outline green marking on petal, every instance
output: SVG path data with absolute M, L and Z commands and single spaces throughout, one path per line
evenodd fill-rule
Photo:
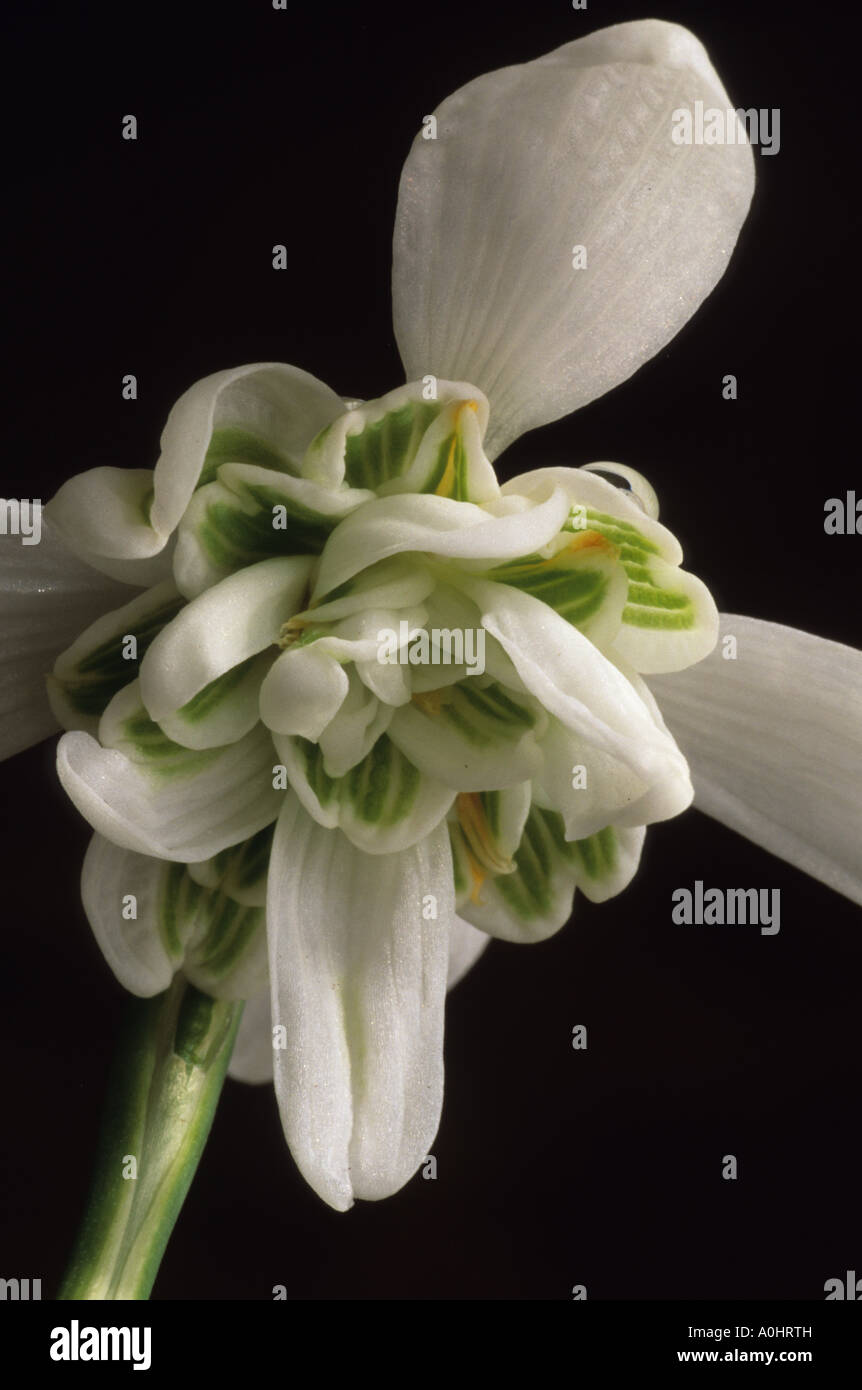
M 535 727 L 537 720 L 531 710 L 520 704 L 496 684 L 478 687 L 475 676 L 444 689 L 437 717 L 451 725 L 474 747 L 487 747 L 497 742 L 520 739 L 525 730 Z
M 209 716 L 218 705 L 232 693 L 243 681 L 246 675 L 259 659 L 259 652 L 227 671 L 202 688 L 197 694 L 176 712 L 175 718 L 181 719 L 191 725 L 197 724 Z
M 586 518 L 589 526 L 619 547 L 619 557 L 629 581 L 627 600 L 622 612 L 622 622 L 627 625 L 659 631 L 692 629 L 698 622 L 695 605 L 687 592 L 673 587 L 673 576 L 682 572 L 661 559 L 659 547 L 640 533 L 634 525 L 587 509 Z
M 144 710 L 140 710 L 122 722 L 121 749 L 131 760 L 146 764 L 147 770 L 160 777 L 169 778 L 179 775 L 185 776 L 203 769 L 222 754 L 223 749 L 218 747 L 211 749 L 197 751 L 186 748 L 170 739 L 156 722 L 151 720 Z
M 329 806 L 335 798 L 337 787 L 336 780 L 327 775 L 323 766 L 323 755 L 318 745 L 298 737 L 295 741 L 303 756 L 305 775 L 308 783 L 323 808 Z M 356 776 L 357 769 L 355 767 L 348 776 Z
M 162 897 L 158 918 L 160 932 L 166 951 L 172 960 L 180 959 L 182 955 L 179 926 L 179 898 L 186 870 L 182 864 L 173 863 L 168 866 L 163 886 Z
M 302 753 L 306 780 L 323 808 L 327 808 L 336 800 L 343 805 L 349 805 L 357 819 L 368 825 L 393 826 L 407 817 L 413 808 L 421 784 L 421 773 L 383 733 L 368 754 L 341 778 L 332 778 L 325 772 L 322 753 L 319 746 L 301 738 L 295 740 Z
M 515 873 L 494 879 L 494 887 L 510 908 L 521 919 L 526 921 L 546 915 L 552 907 L 553 897 L 550 879 L 551 859 L 551 839 L 540 810 L 534 809 L 526 824 L 520 845 L 515 855 Z
M 340 517 L 328 518 L 313 512 L 296 502 L 289 503 L 275 489 L 255 488 L 247 490 L 259 510 L 249 512 L 221 501 L 215 501 L 206 508 L 205 519 L 199 528 L 198 535 L 207 555 L 214 564 L 225 569 L 236 569 L 275 555 L 319 554 Z M 286 526 L 282 528 L 273 525 L 275 506 L 284 506 L 286 511 Z
M 70 666 L 65 653 L 58 658 L 53 679 L 71 711 L 85 718 L 98 718 L 118 691 L 133 681 L 139 673 L 140 664 L 153 639 L 179 612 L 186 601 L 180 594 L 134 619 L 123 617 L 125 610 L 118 610 L 116 630 Z M 137 656 L 126 657 L 122 654 L 126 648 L 124 638 L 130 635 L 135 637 Z M 79 641 L 86 645 L 86 632 Z
M 385 736 L 379 739 L 364 761 L 358 765 L 361 774 L 353 801 L 354 806 L 361 818 L 369 823 L 376 823 L 382 819 L 384 806 L 392 772 L 392 745 Z
M 351 487 L 374 489 L 404 473 L 413 461 L 424 433 L 441 409 L 437 403 L 418 400 L 408 402 L 384 414 L 381 419 L 367 423 L 360 433 L 347 435 L 344 444 L 345 481 Z
M 577 529 L 567 525 L 562 528 L 564 533 L 572 532 L 572 538 L 552 555 L 531 554 L 495 567 L 486 573 L 488 579 L 508 584 L 547 604 L 575 627 L 584 630 L 601 614 L 606 604 L 621 603 L 619 584 L 613 581 L 619 574 L 620 553 L 618 543 L 597 527 Z
M 270 854 L 275 827 L 273 823 L 260 831 L 242 844 L 238 850 L 230 851 L 233 858 L 230 874 L 231 880 L 241 889 L 249 889 L 266 875 L 269 864 Z
M 265 909 L 260 907 L 243 908 L 236 904 L 232 904 L 236 911 L 231 915 L 230 929 L 218 949 L 209 949 L 199 963 L 214 981 L 221 981 L 233 971 L 252 946 L 257 933 L 265 930 Z M 231 899 L 224 899 L 225 904 L 231 904 Z
M 384 824 L 396 824 L 406 817 L 412 808 L 419 788 L 420 774 L 416 767 L 390 744 L 398 758 L 398 786 L 395 798 L 386 816 Z
M 456 421 L 449 433 L 445 435 L 436 447 L 430 471 L 421 489 L 422 493 L 430 493 L 460 501 L 469 501 L 468 466 L 468 458 L 461 429 Z
M 342 485 L 389 494 L 395 492 L 433 493 L 457 500 L 484 501 L 500 492 L 495 477 L 480 445 L 488 413 L 487 401 L 466 384 L 440 383 L 440 398 L 426 401 L 424 384 L 416 381 L 362 405 L 335 420 L 311 442 L 302 465 L 302 474 L 336 488 Z
M 480 798 L 490 834 L 496 839 L 500 832 L 500 819 L 502 800 L 500 792 L 495 790 L 481 793 Z
M 642 534 L 634 524 L 589 508 L 584 510 L 588 529 L 598 532 L 620 548 L 627 546 L 634 552 L 646 555 L 661 553 L 657 544 Z M 576 532 L 585 528 L 569 520 L 562 529 Z
M 183 958 L 186 943 L 193 929 L 197 911 L 207 891 L 191 879 L 184 865 L 179 863 L 167 864 L 163 880 L 157 914 L 158 929 L 165 948 L 172 961 L 179 963 Z
M 448 827 L 453 866 L 453 878 L 456 896 L 456 906 L 460 906 L 468 898 L 473 886 L 469 865 L 469 859 L 464 837 L 459 825 L 449 822 Z
M 533 805 L 521 842 L 515 856 L 516 873 L 494 879 L 494 886 L 513 912 L 526 922 L 549 914 L 559 890 L 559 876 L 582 883 L 587 880 L 594 884 L 612 878 L 620 864 L 618 835 L 612 827 L 606 827 L 592 836 L 573 841 L 566 841 L 564 821 L 560 814 Z
M 685 630 L 693 628 L 697 622 L 694 605 L 688 595 L 659 589 L 654 585 L 637 584 L 629 586 L 629 600 L 623 610 L 623 623 L 640 627 L 665 630 Z
M 290 463 L 265 440 L 244 429 L 236 427 L 222 427 L 213 431 L 197 486 L 201 487 L 213 481 L 220 466 L 227 463 L 245 463 L 266 467 L 282 472 L 293 472 Z

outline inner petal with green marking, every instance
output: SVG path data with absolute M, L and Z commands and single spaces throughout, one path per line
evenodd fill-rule
M 371 489 L 381 497 L 397 492 L 431 493 L 460 501 L 487 502 L 499 494 L 496 476 L 481 447 L 488 420 L 488 404 L 483 394 L 468 384 L 429 380 L 412 383 L 347 412 L 321 431 L 309 446 L 302 467 L 303 476 L 335 488 Z

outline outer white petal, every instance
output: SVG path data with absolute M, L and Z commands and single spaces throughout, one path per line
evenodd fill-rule
M 738 615 L 721 615 L 722 637 L 736 637 L 737 659 L 725 659 L 723 639 L 707 659 L 686 671 L 649 680 L 666 720 L 690 762 L 697 807 L 855 901 L 862 904 L 862 652 L 785 626 Z
M 416 138 L 402 173 L 394 237 L 393 289 L 395 330 L 408 379 L 431 374 L 474 382 L 490 397 L 491 417 L 485 448 L 491 459 L 525 430 L 567 414 L 624 381 L 674 336 L 721 278 L 747 212 L 754 185 L 752 153 L 734 117 L 732 145 L 674 144 L 672 112 L 701 100 L 705 107 L 734 108 L 700 43 L 683 27 L 649 19 L 608 28 L 566 45 L 536 61 L 484 75 L 454 93 L 436 110 L 437 139 Z M 573 269 L 573 247 L 586 247 L 587 268 Z
M 117 573 L 117 560 L 132 583 L 153 584 L 166 577 L 163 560 L 157 560 L 178 524 L 199 482 L 215 429 L 247 431 L 284 470 L 296 469 L 309 442 L 317 432 L 344 410 L 341 400 L 327 386 L 299 368 L 276 363 L 246 365 L 214 374 L 194 384 L 173 406 L 161 437 L 161 454 L 154 470 L 101 467 L 82 473 L 63 485 L 49 505 L 49 513 L 73 550 L 95 566 Z M 220 457 L 219 462 L 244 460 Z
M 277 826 L 270 870 L 267 914 L 274 1023 L 285 1027 L 285 1047 L 275 1049 L 275 1083 L 286 1137 L 301 1172 L 322 1198 L 338 1210 L 350 1208 L 355 1197 L 378 1200 L 399 1190 L 425 1158 L 438 1126 L 443 1094 L 443 1022 L 451 924 L 455 911 L 447 830 L 443 824 L 421 843 L 397 855 L 368 857 L 353 848 L 340 832 L 324 830 L 311 821 L 294 797 L 288 797 Z M 432 893 L 436 901 L 436 917 L 426 921 L 422 907 Z
M 108 579 L 77 559 L 69 550 L 56 528 L 42 515 L 41 539 L 37 545 L 23 545 L 19 535 L 0 535 L 0 715 L 0 758 L 8 757 L 55 732 L 58 726 L 47 699 L 46 678 L 60 653 L 78 633 L 104 613 L 130 600 L 130 588 Z
M 273 1081 L 273 1037 L 270 992 L 262 995 L 246 1002 L 240 1026 L 227 1073 L 234 1079 L 251 1085 Z M 450 931 L 447 989 L 452 989 L 469 972 L 490 943 L 491 937 L 455 915 Z

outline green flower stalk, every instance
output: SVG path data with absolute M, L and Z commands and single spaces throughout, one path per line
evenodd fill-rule
M 220 1002 L 200 993 L 179 974 L 168 992 L 150 999 L 133 1001 L 115 1060 L 91 1194 L 76 1246 L 58 1296 L 62 1300 L 146 1300 L 178 1214 L 193 1177 L 212 1122 L 242 1012 L 242 1005 Z

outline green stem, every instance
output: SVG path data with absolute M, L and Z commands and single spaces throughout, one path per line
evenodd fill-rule
M 74 1250 L 58 1296 L 62 1300 L 147 1300 L 168 1240 L 193 1177 L 211 1126 L 243 1008 L 242 1003 L 211 999 L 178 975 L 169 990 L 153 999 L 132 1001 L 111 1076 L 92 1188 Z

